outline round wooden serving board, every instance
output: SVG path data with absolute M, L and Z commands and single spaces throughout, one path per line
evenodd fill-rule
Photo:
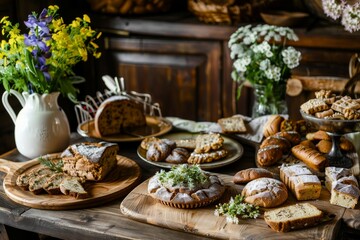
M 137 183 L 141 176 L 141 170 L 138 164 L 134 161 L 125 157 L 117 155 L 117 167 L 112 170 L 103 181 L 89 181 L 84 184 L 85 190 L 89 193 L 89 197 L 84 199 L 77 199 L 73 197 L 64 195 L 50 195 L 46 193 L 36 195 L 29 191 L 25 191 L 16 185 L 16 180 L 19 175 L 41 166 L 38 160 L 34 159 L 26 162 L 14 162 L 2 159 L 0 159 L 0 171 L 7 173 L 4 179 L 3 184 L 4 190 L 7 196 L 12 200 L 18 203 L 32 208 L 58 210 L 82 208 L 92 207 L 115 199 L 125 195 L 130 192 Z M 58 155 L 54 154 L 49 157 L 55 157 Z

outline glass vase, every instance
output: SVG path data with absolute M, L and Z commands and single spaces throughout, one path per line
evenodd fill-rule
M 285 98 L 286 94 L 286 82 L 285 84 L 263 85 L 253 84 L 254 94 L 254 103 L 252 109 L 252 118 L 254 118 L 266 115 L 281 114 L 287 114 L 288 110 Z

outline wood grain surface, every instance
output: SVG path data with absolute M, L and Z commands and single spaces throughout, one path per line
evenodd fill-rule
M 125 195 L 137 184 L 141 176 L 141 170 L 136 162 L 128 158 L 118 155 L 117 158 L 117 166 L 108 174 L 104 180 L 95 182 L 89 181 L 84 184 L 85 190 L 89 193 L 89 197 L 84 199 L 75 199 L 74 197 L 63 195 L 50 195 L 46 193 L 38 195 L 34 195 L 31 191 L 25 191 L 16 185 L 16 179 L 20 174 L 31 171 L 32 169 L 40 167 L 39 161 L 35 159 L 25 162 L 13 162 L 1 159 L 0 160 L 0 171 L 6 172 L 7 174 L 3 182 L 3 187 L 6 194 L 10 199 L 18 203 L 32 208 L 58 210 L 82 208 L 87 208 L 99 205 Z M 54 157 L 57 155 L 53 155 L 50 157 Z
M 320 199 L 312 201 L 307 201 L 322 210 L 330 214 L 335 214 L 336 218 L 331 221 L 321 224 L 315 227 L 284 233 L 277 233 L 269 228 L 263 219 L 263 216 L 257 219 L 242 219 L 239 224 L 233 224 L 227 223 L 225 217 L 222 216 L 218 217 L 214 215 L 215 204 L 202 208 L 189 210 L 172 208 L 159 203 L 147 194 L 147 188 L 148 180 L 146 180 L 127 195 L 120 205 L 121 212 L 125 215 L 133 219 L 155 225 L 205 236 L 224 239 L 262 239 L 268 237 L 272 239 L 331 239 L 335 237 L 339 230 L 340 224 L 345 211 L 342 207 L 331 205 L 329 202 L 330 194 L 324 187 L 321 193 Z M 222 174 L 218 174 L 226 184 L 227 189 L 224 195 L 219 202 L 228 202 L 229 198 L 240 192 L 244 186 L 240 185 L 235 185 L 232 181 L 232 176 Z M 282 206 L 293 204 L 297 202 L 290 192 L 288 200 Z M 353 211 L 360 212 L 359 208 Z

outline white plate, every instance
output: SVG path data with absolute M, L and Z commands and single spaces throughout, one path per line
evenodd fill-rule
M 230 138 L 222 136 L 224 139 L 223 148 L 227 150 L 229 154 L 225 158 L 209 163 L 203 163 L 199 165 L 203 170 L 210 169 L 221 167 L 232 163 L 238 160 L 243 154 L 244 150 L 242 145 L 236 141 Z M 166 168 L 171 168 L 177 164 L 172 163 L 151 161 L 146 159 L 146 150 L 139 146 L 137 150 L 138 156 L 143 160 L 148 163 L 159 167 Z M 171 134 L 168 134 L 161 137 L 174 140 L 187 139 L 192 139 L 196 138 L 199 134 L 191 133 L 175 133 Z

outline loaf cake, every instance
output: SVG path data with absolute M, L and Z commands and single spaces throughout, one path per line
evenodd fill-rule
M 293 230 L 314 226 L 321 223 L 323 216 L 323 212 L 314 206 L 308 203 L 301 203 L 292 205 L 271 210 L 264 212 L 264 219 L 269 226 L 275 231 L 280 232 L 287 232 Z
M 338 181 L 335 181 L 332 185 L 331 195 L 330 202 L 332 204 L 340 206 L 347 208 L 355 208 L 355 207 L 358 202 L 359 197 L 360 195 L 360 191 L 358 187 L 351 184 L 344 184 Z
M 288 192 L 285 184 L 278 180 L 271 178 L 267 178 L 263 177 L 265 178 L 260 178 L 253 180 L 246 184 L 242 191 L 242 195 L 245 196 L 245 202 L 253 204 L 257 206 L 264 207 L 275 207 L 280 205 L 286 201 L 288 197 Z
M 97 181 L 104 179 L 109 172 L 117 165 L 117 161 L 116 157 L 118 149 L 118 145 L 114 143 L 102 142 L 96 143 L 84 142 L 71 145 L 61 154 L 62 159 L 63 163 L 63 172 L 71 176 L 80 177 L 86 180 L 90 180 Z
M 172 207 L 181 208 L 196 208 L 205 206 L 216 201 L 221 197 L 225 190 L 225 187 L 216 175 L 211 175 L 204 171 L 197 165 L 180 164 L 168 171 L 160 170 L 162 171 L 156 173 L 149 181 L 148 186 L 148 193 L 155 199 L 161 203 Z
M 325 184 L 327 188 L 331 194 L 330 203 L 336 205 L 341 206 L 347 208 L 355 208 L 359 198 L 360 194 L 359 185 L 356 177 L 352 174 L 350 170 L 345 168 L 331 167 L 327 167 L 325 170 Z
M 127 97 L 123 96 L 112 96 L 101 103 L 101 104 L 97 110 L 94 118 L 95 132 L 100 136 L 105 136 L 122 133 L 128 129 L 137 127 L 146 126 L 146 118 L 143 107 L 142 105 Z
M 304 165 L 296 164 L 297 165 L 287 166 L 282 165 L 280 169 L 280 178 L 287 186 L 292 192 L 298 200 L 308 200 L 317 199 L 320 197 L 321 189 L 321 183 L 318 177 L 312 174 L 310 170 Z

